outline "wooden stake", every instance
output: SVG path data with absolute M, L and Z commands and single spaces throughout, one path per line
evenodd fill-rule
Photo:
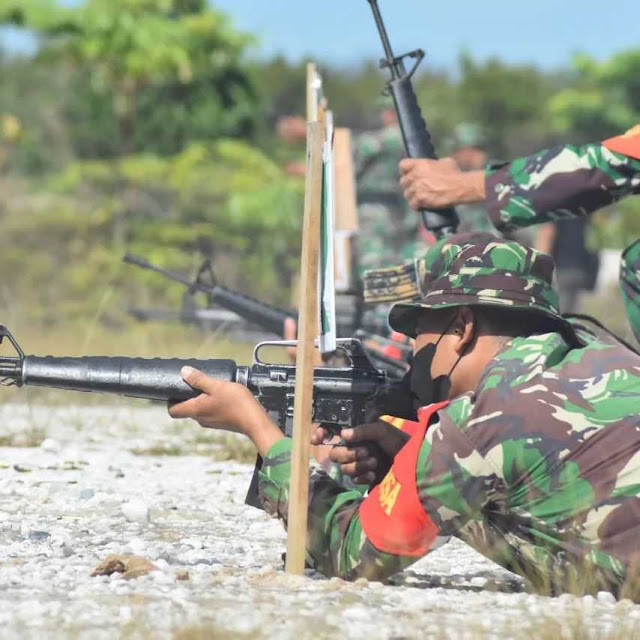
M 318 335 L 318 271 L 322 193 L 322 156 L 325 133 L 324 123 L 316 122 L 308 124 L 308 139 L 307 166 L 301 261 L 298 343 L 296 363 L 296 381 L 294 402 L 292 464 L 290 484 L 286 568 L 287 573 L 302 574 L 305 566 L 309 478 L 309 465 L 313 391 L 314 359 L 314 341 Z
M 353 242 L 358 230 L 358 223 L 356 191 L 350 130 L 345 128 L 336 128 L 334 138 L 336 201 L 335 263 L 336 279 L 335 278 L 336 291 L 342 293 L 353 293 L 355 288 L 355 275 L 352 271 L 353 263 Z

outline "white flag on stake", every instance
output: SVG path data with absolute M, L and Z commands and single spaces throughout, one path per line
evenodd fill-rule
M 320 258 L 321 262 L 319 273 L 320 281 L 320 349 L 322 353 L 329 353 L 335 351 L 337 334 L 335 306 L 335 264 L 334 245 L 335 223 L 335 169 L 333 148 L 334 130 L 333 115 L 332 111 L 326 111 L 326 138 L 323 151 L 323 190 L 322 205 Z

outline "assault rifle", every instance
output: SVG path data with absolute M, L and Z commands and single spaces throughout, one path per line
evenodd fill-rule
M 103 393 L 172 403 L 195 397 L 201 393 L 184 382 L 180 374 L 181 368 L 186 365 L 199 369 L 214 379 L 240 383 L 248 388 L 264 408 L 274 416 L 281 430 L 287 435 L 293 414 L 296 366 L 291 364 L 269 364 L 261 360 L 259 351 L 268 346 L 295 346 L 295 341 L 264 342 L 255 346 L 252 366 L 238 366 L 233 360 L 217 359 L 153 359 L 95 356 L 79 357 L 27 356 L 7 328 L 0 324 L 0 344 L 6 337 L 17 352 L 17 356 L 0 356 L 0 383 L 4 386 L 36 386 L 77 391 Z M 338 350 L 344 360 L 344 365 L 337 367 L 319 367 L 314 370 L 314 388 L 311 421 L 321 424 L 335 436 L 343 428 L 367 423 L 385 414 L 412 416 L 412 403 L 405 381 L 393 380 L 386 373 L 375 368 L 358 339 L 338 340 Z M 258 457 L 245 502 L 251 506 L 260 507 L 258 496 L 258 473 L 263 461 Z
M 16 356 L 0 356 L 0 383 L 4 386 L 36 386 L 78 391 L 102 393 L 169 402 L 181 401 L 195 397 L 201 393 L 184 382 L 180 374 L 181 367 L 188 365 L 198 369 L 214 379 L 240 383 L 248 388 L 267 411 L 274 413 L 281 429 L 286 432 L 287 418 L 292 418 L 296 367 L 292 364 L 268 364 L 259 357 L 262 349 L 269 346 L 295 346 L 296 342 L 278 341 L 261 343 L 255 346 L 252 366 L 239 366 L 230 359 L 151 359 L 101 356 L 63 357 L 26 355 L 8 329 L 0 324 L 0 344 L 6 337 L 16 351 Z M 394 409 L 407 396 L 401 381 L 391 379 L 388 374 L 375 368 L 360 342 L 354 339 L 338 340 L 338 352 L 343 359 L 343 365 L 336 367 L 316 367 L 314 375 L 313 421 L 321 424 L 334 434 L 343 428 L 365 423 L 385 413 L 397 413 Z
M 219 284 L 209 260 L 205 260 L 199 268 L 194 281 L 180 274 L 157 266 L 142 257 L 127 253 L 123 258 L 124 262 L 158 273 L 169 279 L 180 283 L 188 288 L 188 292 L 193 294 L 198 292 L 206 294 L 210 303 L 216 303 L 222 307 L 274 334 L 281 336 L 286 318 L 299 319 L 295 311 L 274 306 L 242 293 L 230 289 Z M 339 320 L 337 330 L 340 337 L 351 337 L 359 330 L 365 332 L 364 338 L 380 342 L 387 342 L 382 336 L 390 333 L 386 320 L 355 314 L 357 317 L 350 318 L 347 322 Z M 406 361 L 391 358 L 374 349 L 366 349 L 369 357 L 374 363 L 387 371 L 395 378 L 400 378 L 406 373 L 408 366 Z M 412 350 L 400 343 L 396 344 L 408 359 Z
M 385 58 L 381 60 L 380 67 L 389 69 L 390 77 L 385 89 L 385 94 L 390 95 L 393 100 L 407 155 L 411 158 L 422 158 L 437 159 L 437 155 L 426 123 L 422 115 L 412 84 L 411 79 L 425 55 L 423 50 L 419 49 L 397 56 L 393 52 L 377 0 L 368 0 L 372 10 L 385 53 Z M 459 218 L 453 206 L 436 211 L 421 210 L 424 226 L 438 237 L 455 233 L 459 224 Z M 405 58 L 416 59 L 411 69 L 407 72 L 404 62 Z
M 282 334 L 285 320 L 290 317 L 297 319 L 297 313 L 291 310 L 276 307 L 252 297 L 230 289 L 219 284 L 211 264 L 210 260 L 206 259 L 199 268 L 195 279 L 191 280 L 179 273 L 161 268 L 142 257 L 128 253 L 123 256 L 123 262 L 158 273 L 171 280 L 178 282 L 187 287 L 189 294 L 200 293 L 206 294 L 210 303 L 215 303 L 235 313 L 247 321 L 255 323 L 265 330 L 278 335 Z

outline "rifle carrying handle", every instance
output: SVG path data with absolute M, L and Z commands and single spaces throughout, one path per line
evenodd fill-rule
M 407 154 L 411 158 L 420 158 L 437 159 L 437 155 L 409 77 L 389 81 L 389 91 L 394 101 Z M 437 236 L 447 235 L 455 232 L 459 223 L 459 219 L 453 206 L 436 211 L 420 210 L 426 228 Z

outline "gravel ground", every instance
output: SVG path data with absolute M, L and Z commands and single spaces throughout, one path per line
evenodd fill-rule
M 192 422 L 171 422 L 162 408 L 98 407 L 41 407 L 14 404 L 0 408 L 0 433 L 4 443 L 35 444 L 45 433 L 47 438 L 36 446 L 0 447 L 0 638 L 175 638 L 181 640 L 208 638 L 390 638 L 640 638 L 640 606 L 615 601 L 609 594 L 580 598 L 566 595 L 553 599 L 527 593 L 518 579 L 457 541 L 444 546 L 386 584 L 360 580 L 352 584 L 311 573 L 301 578 L 283 574 L 284 531 L 278 522 L 243 504 L 252 465 L 220 460 L 225 451 Z M 119 574 L 91 577 L 92 570 L 111 554 L 132 554 L 149 558 L 157 570 L 129 580 Z M 175 455 L 153 455 L 161 450 Z

